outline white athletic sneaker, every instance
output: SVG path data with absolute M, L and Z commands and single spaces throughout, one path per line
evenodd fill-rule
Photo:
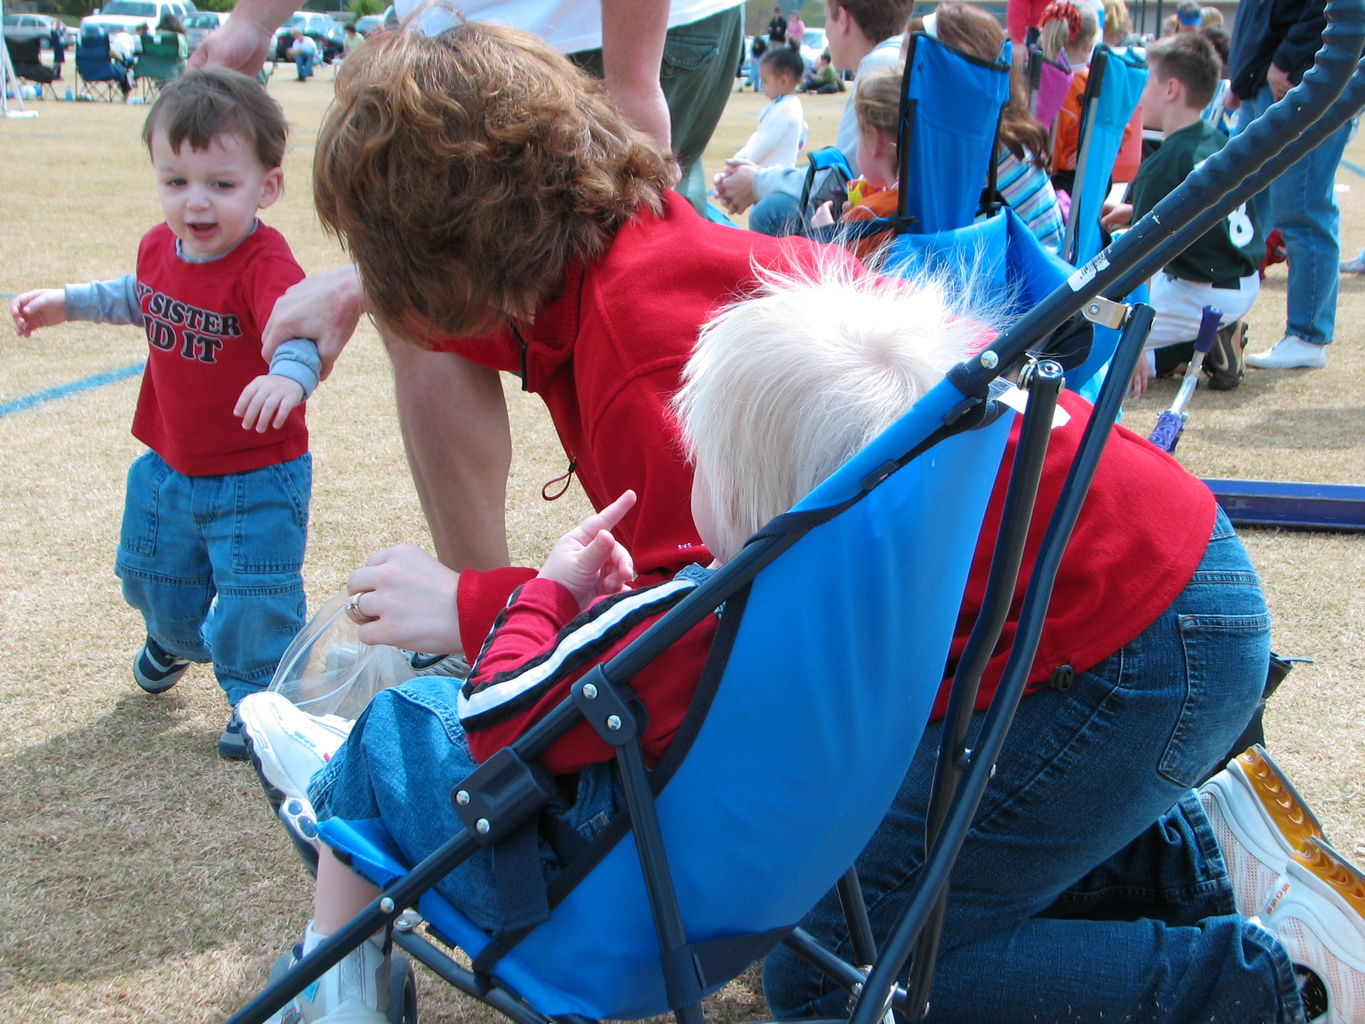
M 1325 367 L 1327 361 L 1325 346 L 1312 343 L 1293 335 L 1286 335 L 1270 349 L 1260 353 L 1245 356 L 1246 365 L 1262 369 L 1304 369 Z
M 1322 828 L 1302 798 L 1259 743 L 1240 754 L 1199 789 L 1199 797 L 1211 822 L 1233 886 L 1237 912 L 1247 917 L 1258 916 L 1296 851 L 1304 848 L 1310 838 L 1323 838 Z
M 1357 275 L 1365 275 L 1365 261 L 1358 256 L 1341 262 L 1339 268 L 1340 274 Z
M 389 1024 L 388 1007 L 391 960 L 372 942 L 366 941 L 296 997 L 293 1006 L 302 1024 Z M 291 1015 L 286 1011 L 285 1020 Z
M 1324 842 L 1312 837 L 1290 862 L 1278 888 L 1268 902 L 1263 924 L 1285 947 L 1299 975 L 1306 1016 L 1312 1024 L 1358 1024 L 1365 1019 L 1365 874 Z
M 464 654 L 432 654 L 399 648 L 399 652 L 411 666 L 414 676 L 446 676 L 462 679 L 468 678 L 472 667 Z
M 237 704 L 237 711 L 247 752 L 269 800 L 308 864 L 315 865 L 320 841 L 317 834 L 315 814 L 307 795 L 307 786 L 313 775 L 325 765 L 345 741 L 354 723 L 336 716 L 314 716 L 302 711 L 278 693 L 266 691 L 249 695 Z

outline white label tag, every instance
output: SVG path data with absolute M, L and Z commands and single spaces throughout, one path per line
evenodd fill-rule
M 1026 392 L 1016 386 L 1012 385 L 1001 393 L 992 397 L 1021 414 L 1026 410 L 1028 397 Z M 1067 424 L 1070 418 L 1069 413 L 1059 405 L 1054 410 L 1052 429 L 1056 429 Z

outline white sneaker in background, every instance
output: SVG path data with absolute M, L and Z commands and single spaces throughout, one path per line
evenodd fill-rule
M 1293 335 L 1286 335 L 1270 349 L 1263 352 L 1245 356 L 1246 365 L 1262 369 L 1308 369 L 1325 367 L 1327 360 L 1324 345 L 1315 344 Z

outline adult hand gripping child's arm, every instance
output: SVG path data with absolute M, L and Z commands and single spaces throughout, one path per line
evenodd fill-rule
M 67 320 L 67 302 L 64 288 L 32 290 L 16 296 L 10 303 L 10 312 L 17 334 L 21 337 L 30 337 L 35 329 L 61 324 Z
M 627 550 L 610 532 L 636 503 L 636 492 L 627 490 L 603 510 L 589 517 L 562 537 L 553 547 L 539 573 L 539 577 L 553 580 L 569 591 L 583 609 L 594 599 L 624 590 L 635 577 L 632 558 Z

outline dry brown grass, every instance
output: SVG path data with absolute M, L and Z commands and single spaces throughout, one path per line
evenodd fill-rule
M 125 468 L 140 448 L 127 432 L 137 385 L 135 377 L 0 418 L 3 536 L 0 545 L 0 905 L 0 1021 L 217 1020 L 259 986 L 274 955 L 296 939 L 307 915 L 309 887 L 246 766 L 219 761 L 213 745 L 227 712 L 209 672 L 199 667 L 163 698 L 147 698 L 129 680 L 129 663 L 143 636 L 138 617 L 122 603 L 112 571 Z M 46 102 L 32 103 L 40 118 L 0 124 L 0 294 L 130 271 L 136 240 L 159 217 L 138 135 L 143 107 Z M 1356 537 L 1253 531 L 1246 537 L 1271 595 L 1278 649 L 1318 660 L 1295 671 L 1268 717 L 1272 748 L 1313 803 L 1339 845 L 1365 856 L 1365 749 L 1360 741 L 1362 646 L 1355 631 L 1364 616 L 1365 549 Z M 1337 338 L 1327 370 L 1309 373 L 1250 373 L 1242 390 L 1198 395 L 1179 455 L 1198 474 L 1359 483 L 1365 463 L 1359 392 L 1365 280 L 1345 283 Z M 310 405 L 316 480 L 306 583 L 314 606 L 340 588 L 347 572 L 379 546 L 427 538 L 397 438 L 388 368 L 373 331 L 366 325 Z M 141 359 L 138 331 L 80 324 L 48 330 L 26 341 L 0 331 L 0 404 Z M 514 555 L 533 560 L 584 506 L 577 494 L 546 507 L 539 484 L 561 473 L 565 462 L 539 404 L 508 387 L 519 444 L 510 503 Z M 310 272 L 336 267 L 343 256 L 312 216 L 308 170 L 316 126 L 330 90 L 326 77 L 301 87 L 282 71 L 270 85 L 294 123 L 286 198 L 268 213 Z M 707 159 L 712 167 L 744 142 L 763 100 L 737 93 Z M 425 1020 L 480 1021 L 484 1014 L 425 979 L 422 984 Z M 1343 169 L 1346 250 L 1365 242 L 1365 180 Z M 1251 320 L 1258 343 L 1274 339 L 1282 314 L 1283 269 L 1276 269 Z M 759 1009 L 751 974 L 713 1003 L 709 1015 L 725 1021 L 752 1015 Z M 842 96 L 807 100 L 813 140 L 832 139 Z M 1165 382 L 1127 412 L 1129 425 L 1148 430 L 1173 391 Z M 1365 164 L 1365 143 L 1356 142 L 1347 158 Z

